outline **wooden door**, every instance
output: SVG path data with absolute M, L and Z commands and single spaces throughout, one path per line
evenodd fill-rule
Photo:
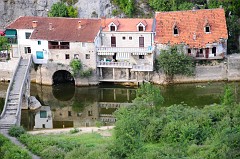
M 144 37 L 139 37 L 139 47 L 144 47 Z
M 209 48 L 206 48 L 205 51 L 206 58 L 210 57 L 209 56 Z
M 116 38 L 117 37 L 113 36 L 111 38 L 111 47 L 116 47 Z

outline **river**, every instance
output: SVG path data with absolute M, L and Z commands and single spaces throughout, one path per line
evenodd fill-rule
M 121 106 L 121 103 L 131 103 L 135 97 L 137 87 L 129 87 L 111 84 L 105 84 L 97 86 L 85 87 L 75 87 L 74 85 L 64 84 L 53 86 L 43 86 L 36 84 L 31 84 L 31 95 L 36 97 L 40 101 L 43 106 L 39 109 L 34 111 L 28 110 L 22 110 L 22 114 L 21 123 L 27 130 L 31 130 L 41 128 L 57 128 L 76 127 L 85 126 L 108 125 L 114 125 L 115 119 L 112 114 L 117 108 Z M 215 83 L 180 84 L 167 86 L 158 86 L 164 99 L 163 106 L 169 106 L 175 104 L 179 104 L 183 102 L 190 106 L 202 107 L 205 105 L 210 105 L 216 103 L 220 103 L 220 97 L 223 93 L 225 84 L 224 82 L 219 82 Z M 240 99 L 238 95 L 240 92 L 240 83 L 231 83 L 238 100 Z M 7 84 L 0 84 L 0 92 L 4 92 L 7 88 Z M 4 103 L 4 98 L 0 98 L 0 108 L 2 108 Z

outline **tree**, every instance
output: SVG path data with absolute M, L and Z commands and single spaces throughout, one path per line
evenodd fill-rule
M 78 13 L 77 8 L 72 7 L 74 6 L 68 6 L 61 2 L 60 2 L 53 4 L 49 13 L 48 14 L 49 17 L 69 17 L 76 18 L 78 15 Z
M 72 75 L 75 76 L 77 75 L 82 68 L 82 64 L 80 60 L 76 59 L 74 59 L 70 62 L 70 66 L 72 69 Z
M 0 51 L 7 50 L 9 50 L 8 39 L 6 37 L 2 36 L 0 36 Z
M 194 71 L 194 67 L 195 67 L 192 57 L 188 56 L 183 53 L 183 49 L 182 46 L 172 46 L 167 50 L 162 50 L 159 56 L 157 57 L 156 61 L 156 67 L 157 69 L 160 68 L 163 70 L 166 75 L 167 82 L 171 82 L 172 78 L 173 80 L 174 75 L 192 75 Z

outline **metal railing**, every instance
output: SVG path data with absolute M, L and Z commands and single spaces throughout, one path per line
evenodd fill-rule
M 97 63 L 97 67 L 115 67 L 128 68 L 132 68 L 132 64 L 129 62 L 108 62 L 100 61 L 98 62 Z
M 133 104 L 131 103 L 121 103 L 107 102 L 99 102 L 98 105 L 100 108 L 118 108 L 126 106 L 129 106 Z
M 148 53 L 152 53 L 154 49 L 154 47 L 152 46 L 148 46 L 150 47 L 99 47 L 97 48 L 97 52 L 123 52 L 127 53 L 128 52 L 132 53 L 134 52 L 138 52 L 143 53 L 141 52 Z
M 6 109 L 9 96 L 11 89 L 13 85 L 13 81 L 15 77 L 17 70 L 18 67 L 22 58 L 23 57 L 19 57 L 18 61 L 16 66 L 12 77 L 9 84 L 6 95 L 4 106 L 3 110 L 1 114 L 0 119 L 2 118 L 5 113 Z
M 153 66 L 149 65 L 133 65 L 132 70 L 133 71 L 153 71 Z

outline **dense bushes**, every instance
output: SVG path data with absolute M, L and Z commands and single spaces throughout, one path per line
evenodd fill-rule
M 0 135 L 0 155 L 1 159 L 29 159 L 31 158 L 27 151 L 20 148 L 21 147 L 16 146 L 12 143 L 6 138 L 1 134 Z
M 10 134 L 8 135 L 15 137 L 19 137 L 26 132 L 22 126 L 18 127 L 19 126 L 14 126 L 10 128 L 8 133 Z

